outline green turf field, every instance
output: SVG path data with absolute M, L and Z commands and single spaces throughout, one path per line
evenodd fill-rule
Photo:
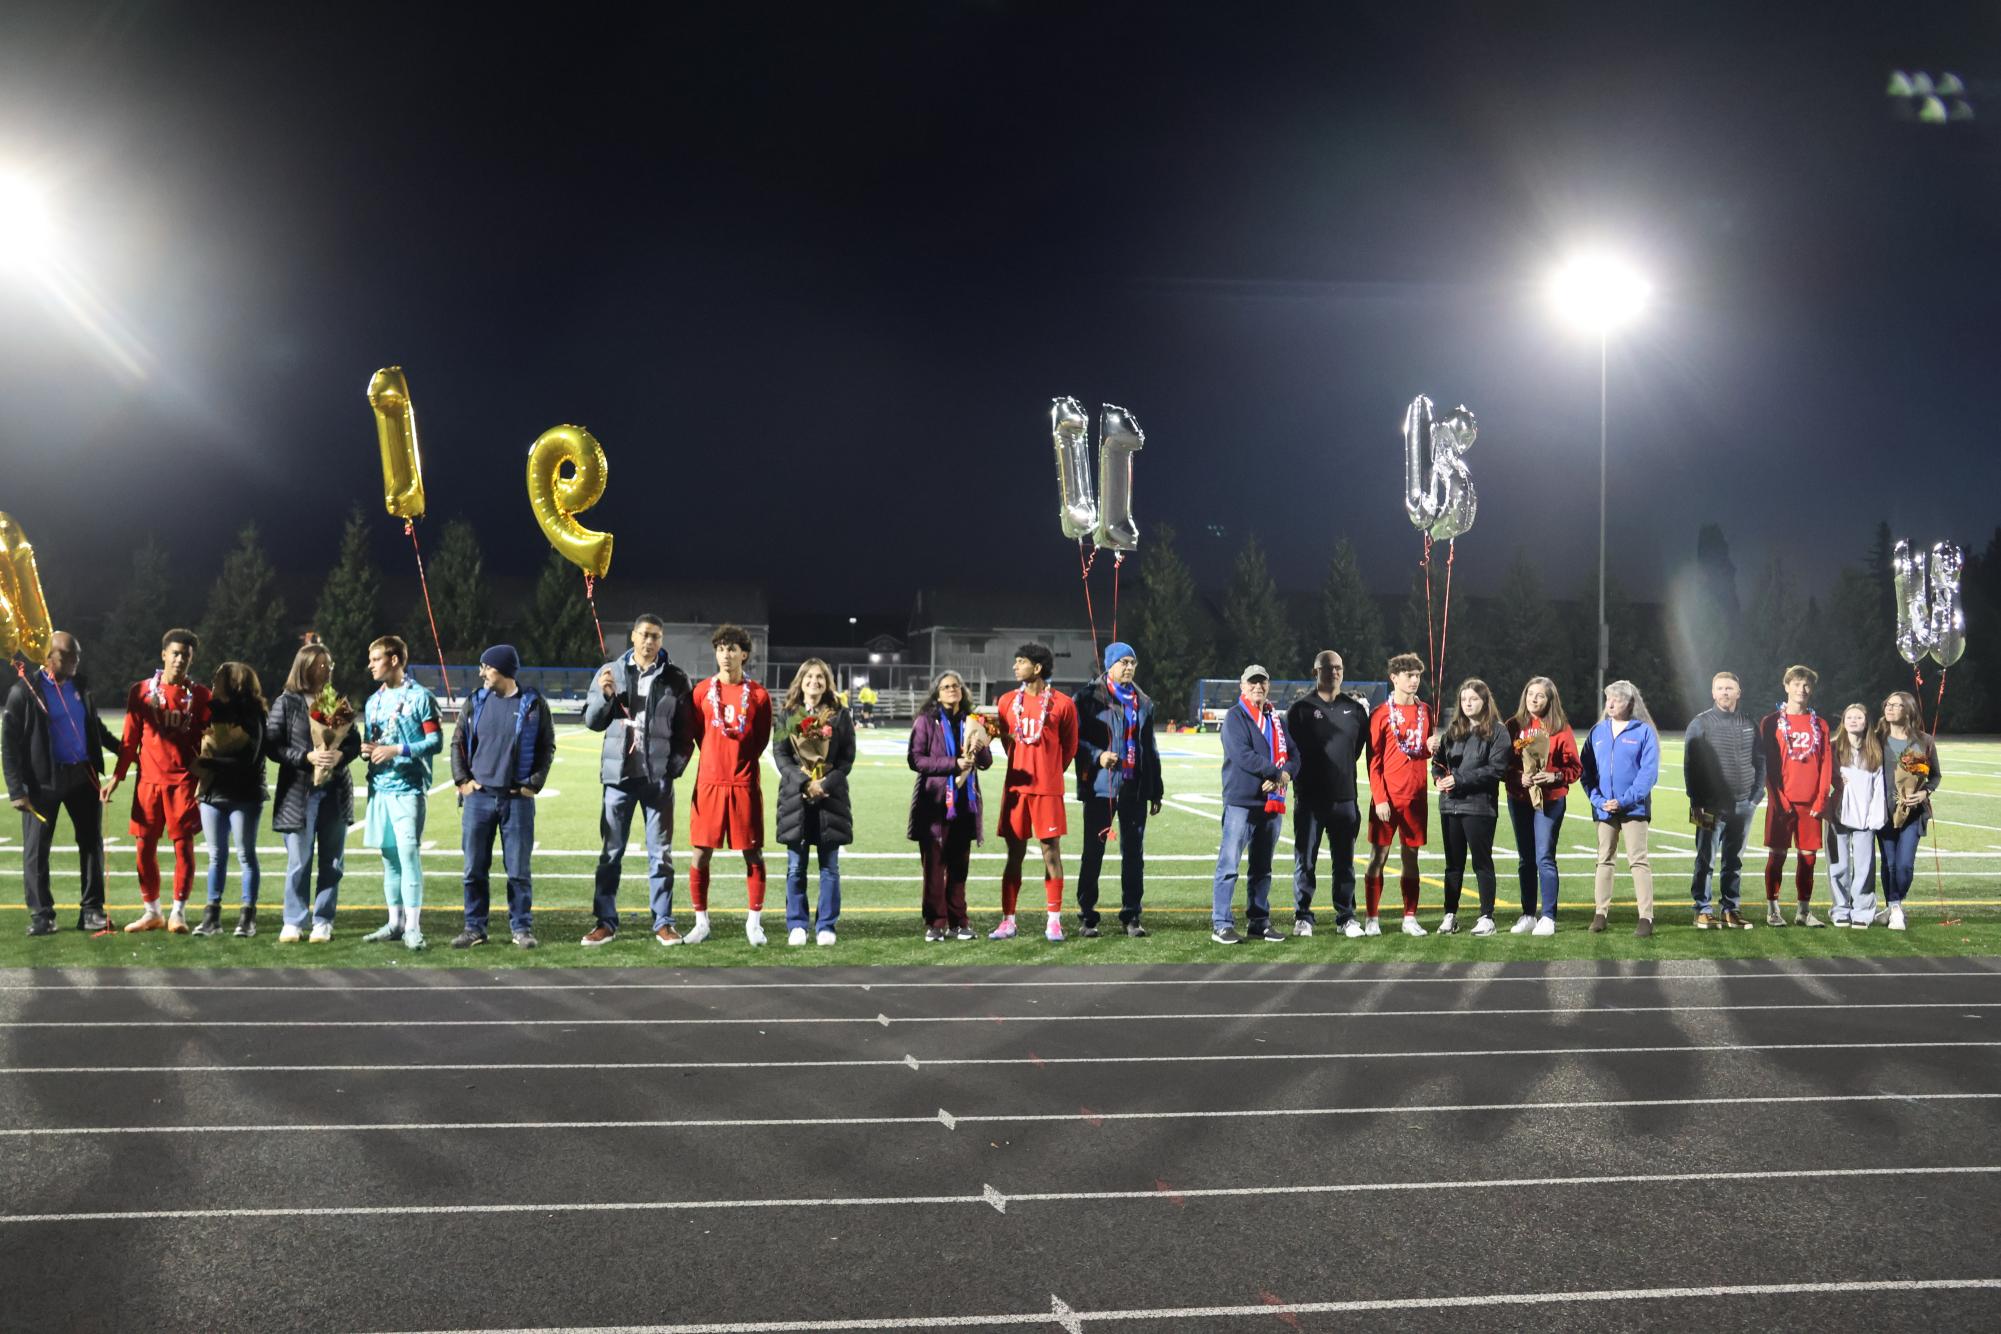
M 18 889 L 22 849 L 17 825 L 0 834 L 0 878 L 11 886 L 0 919 L 0 964 L 208 964 L 448 966 L 935 962 L 1143 962 L 1180 959 L 1417 960 L 2001 953 L 2001 741 L 1948 741 L 1941 746 L 1944 784 L 1910 901 L 1911 931 L 1773 930 L 1694 932 L 1686 888 L 1693 846 L 1681 790 L 1679 737 L 1667 736 L 1652 839 L 1659 931 L 1650 941 L 1632 939 L 1633 905 L 1623 872 L 1612 932 L 1588 935 L 1593 836 L 1581 793 L 1573 792 L 1562 839 L 1564 887 L 1556 937 L 1384 937 L 1352 942 L 1333 935 L 1224 949 L 1208 941 L 1208 908 L 1219 817 L 1219 743 L 1214 735 L 1162 735 L 1167 803 L 1148 829 L 1148 940 L 1076 940 L 1074 912 L 1065 915 L 1073 939 L 1055 946 L 1040 939 L 1039 886 L 1024 892 L 1024 937 L 1011 943 L 923 943 L 918 909 L 917 858 L 903 831 L 911 784 L 902 729 L 863 732 L 853 782 L 857 842 L 843 854 L 843 922 L 838 946 L 792 949 L 783 945 L 783 849 L 773 857 L 765 922 L 773 943 L 754 951 L 742 937 L 743 886 L 728 853 L 718 855 L 712 896 L 717 934 L 702 946 L 661 951 L 647 933 L 643 847 L 629 852 L 621 900 L 626 934 L 610 947 L 586 951 L 575 942 L 586 929 L 598 838 L 597 735 L 565 726 L 550 784 L 539 805 L 535 884 L 539 951 L 524 954 L 505 943 L 504 882 L 495 853 L 493 944 L 479 950 L 411 952 L 358 940 L 384 919 L 377 856 L 351 833 L 334 942 L 277 946 L 284 859 L 279 837 L 264 829 L 260 933 L 254 940 L 148 935 L 91 940 L 74 932 L 74 854 L 56 854 L 59 934 L 30 941 Z M 432 796 L 426 929 L 436 946 L 456 932 L 460 896 L 457 810 L 449 789 Z M 115 921 L 137 912 L 136 882 L 122 790 L 110 820 L 109 899 Z M 969 898 L 981 931 L 997 920 L 1001 848 L 992 838 L 975 855 Z M 1501 925 L 1511 923 L 1517 896 L 1512 839 L 1504 818 L 1496 847 Z M 1442 908 L 1436 831 L 1424 856 L 1423 922 L 1433 926 Z M 1290 926 L 1290 841 L 1281 844 L 1272 897 L 1277 921 Z M 1746 903 L 1760 907 L 1762 849 L 1747 848 Z M 686 930 L 685 853 L 677 851 L 677 921 Z M 1064 840 L 1069 891 L 1074 898 L 1078 834 Z M 1114 924 L 1118 896 L 1113 852 L 1104 885 Z M 224 894 L 226 924 L 233 922 L 237 892 L 233 873 Z M 684 850 L 687 783 L 683 780 L 676 847 Z M 1823 866 L 1814 900 L 1825 917 L 1828 900 Z M 1325 932 L 1326 860 L 1323 853 L 1320 908 Z M 204 854 L 193 901 L 206 895 Z M 996 775 L 988 776 L 989 807 L 998 794 Z

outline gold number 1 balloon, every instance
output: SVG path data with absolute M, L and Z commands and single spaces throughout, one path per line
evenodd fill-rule
M 383 474 L 384 502 L 389 514 L 409 521 L 421 518 L 425 511 L 425 497 L 414 408 L 402 368 L 393 366 L 376 371 L 368 386 L 368 397 L 377 424 Z
M 610 563 L 614 536 L 583 527 L 574 516 L 592 508 L 604 495 L 608 465 L 602 446 L 586 429 L 571 425 L 560 425 L 543 432 L 532 445 L 528 454 L 527 485 L 530 506 L 552 547 L 594 579 L 606 576 Z
M 14 519 L 0 511 L 0 661 L 18 653 L 36 663 L 45 660 L 53 627 L 42 589 L 34 549 Z

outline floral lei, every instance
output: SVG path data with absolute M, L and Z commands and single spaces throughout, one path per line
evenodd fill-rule
M 719 678 L 711 678 L 706 695 L 711 724 L 730 738 L 741 738 L 747 730 L 749 719 L 749 678 L 746 677 L 739 686 L 739 699 L 736 706 L 737 722 L 733 728 L 725 720 L 722 706 L 720 702 Z
M 1415 748 L 1406 739 L 1402 709 L 1392 699 L 1388 704 L 1394 739 L 1400 751 L 1408 757 L 1417 758 L 1429 753 L 1423 738 L 1428 729 L 1426 705 L 1420 700 L 1415 702 L 1417 713 L 1417 729 L 1420 739 Z
M 1021 703 L 1026 690 L 1018 688 L 1014 693 L 1014 698 L 1010 711 L 1014 725 L 1009 729 L 1014 739 L 1025 745 L 1036 745 L 1041 740 L 1050 708 L 1049 698 L 1050 690 L 1046 687 L 1040 692 L 1041 710 L 1035 720 L 1032 736 L 1025 727 L 1025 712 Z

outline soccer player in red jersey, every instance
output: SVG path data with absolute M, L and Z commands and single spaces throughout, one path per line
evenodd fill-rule
M 1795 664 L 1784 673 L 1785 704 L 1760 721 L 1759 739 L 1764 751 L 1768 796 L 1765 842 L 1768 852 L 1765 874 L 1769 926 L 1782 927 L 1787 924 L 1778 902 L 1788 849 L 1797 849 L 1795 885 L 1798 902 L 1793 924 L 1808 927 L 1826 926 L 1810 909 L 1816 857 L 1822 846 L 1822 816 L 1834 780 L 1831 738 L 1825 723 L 1808 705 L 1817 684 L 1817 673 L 1809 667 Z
M 1434 720 L 1428 705 L 1416 696 L 1425 670 L 1421 659 L 1407 652 L 1391 658 L 1386 666 L 1392 689 L 1390 697 L 1374 711 L 1369 727 L 1368 770 L 1371 803 L 1368 833 L 1372 854 L 1365 876 L 1366 910 L 1365 935 L 1380 936 L 1379 907 L 1384 891 L 1384 871 L 1393 842 L 1401 841 L 1401 892 L 1404 906 L 1403 933 L 1417 937 L 1427 934 L 1416 918 L 1419 890 L 1418 852 L 1428 838 L 1428 742 Z
M 144 907 L 142 915 L 124 928 L 128 933 L 165 929 L 174 934 L 188 933 L 184 907 L 192 887 L 195 862 L 194 839 L 201 826 L 194 764 L 210 714 L 210 690 L 189 677 L 199 642 L 193 631 L 174 627 L 162 636 L 161 668 L 149 680 L 133 684 L 128 693 L 121 751 L 114 774 L 101 793 L 106 804 L 135 761 L 139 769 L 130 815 L 130 831 L 135 839 L 138 880 Z M 163 918 L 158 906 L 161 883 L 157 849 L 162 833 L 168 836 L 174 851 L 173 899 L 170 917 Z
M 988 939 L 1010 939 L 1016 935 L 1015 915 L 1028 842 L 1039 842 L 1042 855 L 1047 923 L 1045 933 L 1049 941 L 1062 941 L 1061 913 L 1064 883 L 1060 839 L 1066 833 L 1065 780 L 1078 748 L 1078 716 L 1073 702 L 1048 684 L 1055 662 L 1049 648 L 1031 642 L 1019 648 L 1012 667 L 1018 687 L 999 698 L 999 723 L 1007 760 L 998 824 L 1007 849 L 1002 881 L 1002 920 Z
M 681 941 L 694 945 L 710 937 L 708 895 L 711 859 L 718 848 L 738 849 L 744 857 L 748 899 L 746 937 L 754 947 L 767 942 L 760 918 L 767 884 L 763 857 L 764 813 L 761 789 L 761 759 L 772 734 L 772 704 L 766 688 L 743 673 L 752 646 L 748 632 L 735 624 L 722 624 L 712 634 L 717 674 L 692 686 L 691 699 L 697 716 L 700 756 L 690 813 L 689 837 L 694 850 L 689 875 L 690 900 L 695 911 L 695 926 Z

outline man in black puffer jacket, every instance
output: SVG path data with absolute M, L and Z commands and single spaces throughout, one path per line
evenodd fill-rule
M 1699 930 L 1719 924 L 1713 912 L 1710 885 L 1719 847 L 1721 864 L 1718 888 L 1720 924 L 1728 928 L 1749 929 L 1740 912 L 1742 851 L 1765 779 L 1765 758 L 1755 722 L 1737 711 L 1742 686 L 1733 672 L 1718 672 L 1712 681 L 1713 707 L 1691 720 L 1684 734 L 1684 774 L 1691 817 L 1696 824 L 1696 849 L 1691 891 Z

